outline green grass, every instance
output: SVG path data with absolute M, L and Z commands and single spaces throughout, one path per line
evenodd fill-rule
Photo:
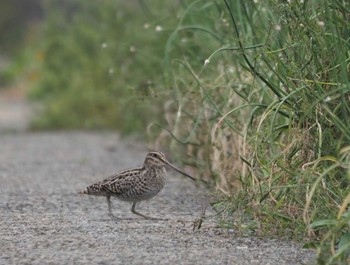
M 350 33 L 348 12 L 349 6 L 341 1 L 330 2 L 326 1 L 285 2 L 265 1 L 258 2 L 228 1 L 223 2 L 198 1 L 189 6 L 167 46 L 171 58 L 171 48 L 181 42 L 185 29 L 192 32 L 191 46 L 200 46 L 194 54 L 183 48 L 182 57 L 171 62 L 172 81 L 180 96 L 176 99 L 172 123 L 173 133 L 177 139 L 173 139 L 173 150 L 185 152 L 192 160 L 188 163 L 200 169 L 203 178 L 216 180 L 217 187 L 228 197 L 223 201 L 227 208 L 224 222 L 231 224 L 244 233 L 298 240 L 308 240 L 315 241 L 320 254 L 319 262 L 326 264 L 345 262 L 345 253 L 348 246 L 349 222 L 348 208 L 350 125 L 348 117 L 350 113 L 349 61 Z
M 46 111 L 35 124 L 40 128 L 120 128 L 126 132 L 141 131 L 157 137 L 157 146 L 168 148 L 189 166 L 194 167 L 201 178 L 211 181 L 222 197 L 213 206 L 224 210 L 220 223 L 225 227 L 234 227 L 242 234 L 265 236 L 308 242 L 318 250 L 320 264 L 343 264 L 348 257 L 350 226 L 349 204 L 350 106 L 350 37 L 349 4 L 343 1 L 228 1 L 181 1 L 170 6 L 159 1 L 151 6 L 139 6 L 139 13 L 134 13 L 135 7 L 106 1 L 102 3 L 74 1 L 79 7 L 76 16 L 63 19 L 50 12 L 46 33 L 47 38 L 42 47 L 44 56 L 42 79 L 32 94 L 44 103 Z

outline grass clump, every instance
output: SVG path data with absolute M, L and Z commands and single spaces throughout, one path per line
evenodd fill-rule
M 350 103 L 349 60 L 350 40 L 348 4 L 341 1 L 291 1 L 287 2 L 265 1 L 227 1 L 222 2 L 198 1 L 189 5 L 176 30 L 169 40 L 166 48 L 170 67 L 170 85 L 176 89 L 178 98 L 170 103 L 167 117 L 168 125 L 172 133 L 173 149 L 194 158 L 187 163 L 201 169 L 202 178 L 216 180 L 217 186 L 226 196 L 225 200 L 217 202 L 217 206 L 227 205 L 226 220 L 241 231 L 266 236 L 272 236 L 300 240 L 305 238 L 319 242 L 320 263 L 329 264 L 345 261 L 349 243 L 349 216 L 348 211 L 349 197 Z M 190 38 L 191 47 L 199 47 L 194 51 L 182 49 L 183 56 L 172 61 L 172 50 L 178 48 L 183 38 Z

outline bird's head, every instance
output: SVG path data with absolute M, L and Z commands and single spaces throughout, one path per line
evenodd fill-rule
M 163 153 L 158 151 L 151 151 L 153 152 L 149 152 L 146 156 L 144 164 L 144 167 L 150 167 L 155 166 L 159 167 L 168 166 L 173 169 L 187 177 L 193 180 L 195 180 L 193 177 L 179 169 L 168 161 Z

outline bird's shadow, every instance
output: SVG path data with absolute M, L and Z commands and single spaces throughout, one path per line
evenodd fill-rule
M 95 220 L 98 221 L 112 221 L 117 223 L 121 221 L 141 221 L 145 222 L 150 221 L 170 221 L 170 219 L 160 218 L 142 218 L 134 217 L 136 218 L 130 217 L 108 217 L 104 218 Z

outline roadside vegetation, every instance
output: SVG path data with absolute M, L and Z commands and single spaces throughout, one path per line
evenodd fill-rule
M 271 1 L 176 1 L 172 2 L 154 1 L 151 6 L 142 1 L 75 1 L 52 1 L 46 6 L 47 18 L 43 26 L 42 40 L 36 49 L 37 57 L 40 62 L 39 77 L 30 93 L 30 97 L 41 102 L 43 108 L 33 125 L 35 129 L 87 128 L 116 128 L 125 133 L 137 132 L 144 135 L 157 146 L 166 147 L 179 159 L 194 170 L 198 176 L 212 183 L 220 195 L 213 205 L 221 214 L 221 225 L 235 229 L 243 235 L 254 235 L 306 241 L 308 247 L 316 247 L 320 264 L 344 264 L 350 255 L 350 188 L 350 6 L 348 1 Z

